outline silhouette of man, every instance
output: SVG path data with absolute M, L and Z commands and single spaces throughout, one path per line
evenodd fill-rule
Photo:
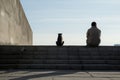
M 63 46 L 64 42 L 62 38 L 62 34 L 60 33 L 59 32 L 58 37 L 56 43 L 57 46 Z
M 100 46 L 99 45 L 101 41 L 100 38 L 101 32 L 102 31 L 98 29 L 97 26 L 96 22 L 92 22 L 91 27 L 92 28 L 88 29 L 87 34 L 87 43 L 86 41 L 87 45 L 87 46 L 94 47 Z

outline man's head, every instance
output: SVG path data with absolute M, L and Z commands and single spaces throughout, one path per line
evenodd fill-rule
M 96 22 L 92 22 L 91 25 L 92 26 L 97 26 Z

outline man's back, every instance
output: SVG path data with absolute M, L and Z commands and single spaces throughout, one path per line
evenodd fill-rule
M 92 26 L 87 32 L 87 46 L 98 46 L 100 43 L 100 38 L 101 32 L 96 26 L 96 25 L 93 26 L 92 24 Z

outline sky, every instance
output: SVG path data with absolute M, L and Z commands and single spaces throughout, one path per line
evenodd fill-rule
M 120 0 L 20 0 L 24 10 L 27 18 L 32 29 L 33 33 L 33 45 L 56 45 L 56 41 L 57 39 L 58 33 L 62 33 L 63 39 L 63 41 L 66 43 L 63 45 L 86 45 L 86 34 L 87 30 L 91 27 L 91 22 L 95 21 L 97 22 L 97 26 L 101 31 L 101 44 L 99 45 L 109 45 L 120 44 Z

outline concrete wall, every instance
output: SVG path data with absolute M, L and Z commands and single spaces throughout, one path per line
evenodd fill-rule
M 0 0 L 0 45 L 31 45 L 32 43 L 32 31 L 25 15 L 23 9 L 19 0 Z

